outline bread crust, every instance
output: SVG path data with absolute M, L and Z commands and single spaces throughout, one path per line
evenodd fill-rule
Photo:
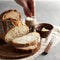
M 3 27 L 2 21 L 0 19 L 0 39 L 4 40 L 5 33 Z

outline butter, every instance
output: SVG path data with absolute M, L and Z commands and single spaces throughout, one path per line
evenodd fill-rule
M 48 29 L 44 28 L 43 27 L 41 31 L 50 31 Z

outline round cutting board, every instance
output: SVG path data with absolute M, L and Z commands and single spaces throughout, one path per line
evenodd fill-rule
M 27 57 L 32 55 L 36 53 L 40 48 L 40 43 L 39 43 L 37 48 L 33 51 L 31 51 L 27 53 L 22 53 L 18 50 L 15 49 L 11 44 L 7 44 L 3 42 L 2 43 L 0 39 L 0 58 L 5 59 L 18 59 Z

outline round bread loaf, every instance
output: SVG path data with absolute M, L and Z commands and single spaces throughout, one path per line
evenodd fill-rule
M 5 20 L 11 18 L 17 20 L 21 20 L 21 16 L 20 12 L 19 12 L 16 10 L 11 9 L 6 11 L 2 13 L 1 14 L 0 19 Z
M 12 10 L 8 10 L 0 14 L 0 38 L 5 41 L 5 36 L 8 31 L 16 26 L 18 26 L 23 25 L 21 20 L 21 16 L 20 12 L 19 12 L 16 10 L 10 9 Z

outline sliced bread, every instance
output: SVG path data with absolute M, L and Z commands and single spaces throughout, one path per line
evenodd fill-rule
M 29 33 L 29 28 L 25 25 L 20 25 L 22 26 L 17 26 L 9 30 L 5 36 L 5 42 L 7 42 L 7 43 L 16 38 L 19 37 L 23 36 Z
M 26 47 L 15 47 L 16 49 L 25 50 L 29 50 L 37 48 L 37 45 L 38 44 Z
M 20 47 L 15 47 L 16 49 L 22 53 L 33 53 L 37 50 L 40 49 L 41 44 L 40 43 L 36 43 L 38 44 L 26 47 L 24 47 L 18 48 Z M 39 47 L 38 48 L 38 46 L 39 46 Z
M 40 37 L 39 33 L 35 32 L 31 32 L 33 33 L 30 33 L 24 36 L 17 38 L 16 38 L 11 41 L 14 47 L 18 49 L 25 49 L 23 48 L 27 49 L 26 48 L 28 49 L 32 48 L 33 50 L 34 48 L 31 47 L 37 47 L 34 45 L 38 45 L 36 44 L 40 42 Z M 28 47 L 29 48 L 27 48 L 27 47 Z

